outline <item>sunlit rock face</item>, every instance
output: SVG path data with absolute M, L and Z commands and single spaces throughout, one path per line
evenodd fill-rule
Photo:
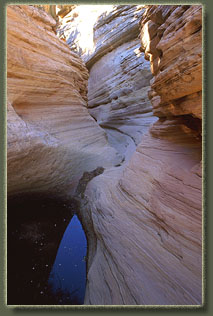
M 202 108 L 201 104 L 202 100 L 201 92 L 202 88 L 202 48 L 201 44 L 202 38 L 202 7 L 198 5 L 192 6 L 184 5 L 182 6 L 149 6 L 146 13 L 143 17 L 141 23 L 141 27 L 142 49 L 145 53 L 147 59 L 150 60 L 152 73 L 154 77 L 151 83 L 150 99 L 152 100 L 153 110 L 154 114 L 160 117 L 166 117 L 184 115 L 189 115 L 195 118 L 202 119 Z
M 95 50 L 94 31 L 93 29 L 96 22 L 102 13 L 106 14 L 112 11 L 114 5 L 77 5 L 72 11 L 61 19 L 59 15 L 59 22 L 57 28 L 57 33 L 60 38 L 65 40 L 71 49 L 73 51 L 77 53 L 82 58 L 85 63 L 90 59 Z
M 201 51 L 202 47 L 201 36 L 201 6 L 148 6 L 142 18 L 141 33 L 142 46 L 150 58 L 152 69 L 154 57 L 148 48 L 156 45 L 151 41 L 157 33 L 161 39 L 157 47 L 161 48 L 159 65 L 164 65 L 161 69 L 153 72 L 152 89 L 150 95 L 154 110 L 160 117 L 143 138 L 129 162 L 121 167 L 109 169 L 89 183 L 85 192 L 85 205 L 87 217 L 92 219 L 95 235 L 90 236 L 89 265 L 87 289 L 85 304 L 174 305 L 198 305 L 202 303 L 202 164 L 201 121 L 202 105 L 200 97 L 202 87 L 201 76 Z M 162 100 L 155 109 L 155 98 Z M 149 38 L 145 31 L 147 24 L 150 31 Z
M 88 104 L 90 114 L 97 120 L 98 124 L 106 130 L 108 136 L 109 142 L 123 154 L 126 162 L 130 158 L 136 147 L 142 139 L 142 135 L 146 133 L 149 127 L 156 119 L 153 115 L 151 105 L 147 95 L 150 88 L 150 80 L 152 77 L 149 64 L 144 58 L 144 54 L 139 51 L 139 22 L 145 10 L 143 6 L 120 5 L 114 7 L 112 11 L 107 14 L 102 14 L 97 21 L 94 27 L 94 36 L 95 50 L 86 64 L 90 67 L 90 75 L 88 85 Z
M 111 13 L 101 15 L 96 23 L 94 27 L 94 34 L 95 50 L 87 64 L 91 65 L 88 87 L 88 104 L 90 114 L 97 120 L 98 124 L 106 130 L 111 145 L 118 149 L 124 155 L 126 162 L 130 158 L 136 147 L 140 143 L 142 136 L 156 119 L 153 115 L 151 104 L 148 98 L 148 93 L 152 76 L 149 63 L 144 58 L 144 54 L 139 51 L 139 21 L 145 10 L 143 6 L 121 6 L 115 6 Z
M 12 5 L 7 7 L 7 65 L 8 77 L 7 81 L 8 103 L 8 195 L 20 193 L 27 191 L 38 192 L 53 192 L 59 196 L 73 193 L 84 171 L 90 171 L 95 169 L 99 166 L 111 166 L 121 161 L 114 150 L 109 146 L 104 132 L 89 114 L 87 107 L 87 87 L 88 71 L 78 56 L 70 50 L 66 43 L 57 38 L 53 30 L 56 24 L 55 20 L 43 10 L 30 6 L 24 5 L 18 6 Z
M 139 29 L 139 22 L 145 10 L 144 6 L 140 5 L 131 5 L 103 6 L 80 6 L 71 11 L 62 21 L 58 31 L 61 37 L 64 36 L 72 50 L 76 51 L 85 62 L 90 71 L 90 75 L 88 85 L 88 104 L 90 113 L 102 128 L 106 131 L 110 144 L 118 150 L 123 156 L 126 161 L 128 160 L 150 125 L 157 119 L 153 117 L 152 108 L 147 94 L 150 87 L 150 80 L 152 76 L 149 63 L 144 58 L 144 54 L 140 52 Z

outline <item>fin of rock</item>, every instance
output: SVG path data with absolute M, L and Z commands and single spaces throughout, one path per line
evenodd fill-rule
M 201 57 L 202 47 L 201 34 L 202 8 L 197 5 L 188 6 L 176 5 L 147 6 L 141 22 L 141 42 L 146 58 L 150 60 L 154 77 L 151 84 L 150 97 L 155 115 L 160 117 L 140 143 L 129 162 L 120 168 L 112 168 L 90 182 L 85 192 L 85 205 L 87 217 L 92 220 L 95 234 L 90 237 L 92 246 L 89 255 L 88 279 L 85 304 L 121 305 L 202 305 L 202 170 L 201 115 L 202 111 L 201 92 L 202 86 L 201 73 L 202 61 Z
M 9 105 L 8 112 L 8 195 L 22 193 L 26 191 L 35 192 L 51 192 L 56 195 L 69 195 L 75 192 L 79 180 L 85 171 L 91 171 L 100 166 L 104 168 L 118 164 L 121 160 L 115 149 L 109 145 L 105 133 L 90 115 L 87 108 L 87 88 L 88 72 L 82 61 L 75 53 L 71 52 L 67 44 L 58 38 L 53 30 L 56 24 L 55 20 L 43 10 L 27 5 L 8 5 L 7 10 L 7 68 L 8 76 L 7 83 L 8 101 Z

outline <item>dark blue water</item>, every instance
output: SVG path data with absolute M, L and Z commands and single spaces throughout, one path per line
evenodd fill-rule
M 78 207 L 74 201 L 68 205 L 62 201 L 40 195 L 31 195 L 19 196 L 8 200 L 7 219 L 7 303 L 10 305 L 74 305 L 83 304 L 84 300 L 86 280 L 86 261 L 87 243 L 85 235 L 81 225 L 76 215 L 72 216 Z
M 86 279 L 86 264 L 87 242 L 82 226 L 76 215 L 75 214 L 67 227 L 60 244 L 54 264 L 51 271 L 49 279 L 49 283 L 56 294 L 59 293 L 61 294 L 60 303 L 83 304 L 84 300 L 85 293 Z

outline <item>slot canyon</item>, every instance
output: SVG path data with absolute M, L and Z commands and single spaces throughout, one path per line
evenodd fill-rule
M 202 5 L 7 5 L 7 12 L 7 244 L 7 305 L 203 305 L 202 275 L 202 57 Z M 69 284 L 79 279 L 79 298 L 54 298 L 45 296 L 46 283 L 54 266 L 62 264 L 59 258 L 59 244 L 66 250 L 74 237 L 72 258 L 62 254 Z M 30 275 L 31 265 L 40 267 L 40 271 Z M 71 270 L 82 265 L 81 277 Z M 82 230 L 72 238 L 68 231 L 68 223 L 71 231 Z M 67 260 L 74 260 L 79 255 L 79 263 L 74 265 Z M 36 294 L 29 292 L 36 281 Z M 26 248 L 19 250 L 20 245 L 24 244 Z M 67 244 L 61 242 L 63 236 Z M 21 283 L 26 276 L 26 283 Z

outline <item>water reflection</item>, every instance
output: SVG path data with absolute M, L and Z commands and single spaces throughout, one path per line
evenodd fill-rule
M 65 232 L 59 247 L 57 255 L 52 270 L 50 274 L 49 283 L 52 287 L 54 292 L 59 295 L 61 292 L 61 296 L 59 300 L 61 304 L 67 303 L 76 304 L 83 304 L 85 294 L 86 278 L 86 261 L 87 243 L 85 235 L 83 230 L 81 224 L 76 215 L 74 215 Z
M 86 256 L 86 239 L 81 225 L 76 216 L 73 216 L 76 207 L 75 203 L 67 205 L 59 201 L 31 195 L 32 196 L 23 196 L 8 200 L 7 215 L 7 303 L 10 305 L 45 305 L 82 304 L 84 296 L 86 277 L 86 263 L 83 258 Z

